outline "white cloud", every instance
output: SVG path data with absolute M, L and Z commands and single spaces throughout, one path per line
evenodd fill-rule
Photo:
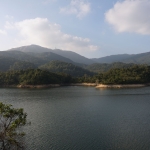
M 11 18 L 11 20 L 15 18 L 14 17 L 9 15 L 6 15 L 5 18 L 10 20 Z
M 14 24 L 7 21 L 6 20 L 5 27 L 4 25 L 5 29 L 13 29 L 14 28 Z
M 8 33 L 4 30 L 0 30 L 0 34 L 5 35 Z
M 46 4 L 53 2 L 56 2 L 58 0 L 45 0 L 41 3 Z
M 98 47 L 94 45 L 92 45 L 90 39 L 86 38 L 82 38 L 77 36 L 73 36 L 68 34 L 63 33 L 61 30 L 61 26 L 57 24 L 51 23 L 45 18 L 34 18 L 36 19 L 31 19 L 22 21 L 20 22 L 14 23 L 14 28 L 18 30 L 19 32 L 19 38 L 16 40 L 18 44 L 22 45 L 35 44 L 50 48 L 55 48 L 55 47 L 66 50 L 70 50 L 81 53 L 83 52 L 94 51 L 98 49 Z
M 117 2 L 112 9 L 108 10 L 105 15 L 106 21 L 112 25 L 113 25 L 116 31 L 121 32 L 133 32 L 145 35 L 147 34 L 148 36 L 150 33 L 150 0 L 125 0 L 122 2 Z
M 72 14 L 76 15 L 76 17 L 80 19 L 84 17 L 89 13 L 90 13 L 91 10 L 90 3 L 83 0 L 71 0 L 70 4 L 66 7 L 61 8 L 60 11 L 61 13 L 68 14 Z

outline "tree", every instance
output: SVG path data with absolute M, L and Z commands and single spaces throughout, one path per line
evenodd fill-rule
M 3 150 L 17 150 L 24 149 L 23 136 L 24 138 L 25 133 L 21 131 L 21 127 L 27 124 L 27 119 L 26 121 L 27 116 L 26 112 L 25 114 L 22 108 L 16 109 L 11 106 L 13 105 L 7 105 L 0 102 L 0 149 Z

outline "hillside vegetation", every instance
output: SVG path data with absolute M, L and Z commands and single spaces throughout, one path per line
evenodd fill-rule
M 92 60 L 83 56 L 81 56 L 81 55 L 71 51 L 67 51 L 58 49 L 54 49 L 54 50 L 47 48 L 36 45 L 31 45 L 27 46 L 24 46 L 16 48 L 11 49 L 8 51 L 20 51 L 26 53 L 30 52 L 31 53 L 38 53 L 40 54 L 45 52 L 49 52 L 54 53 L 59 56 L 61 56 L 70 60 L 71 60 L 76 63 L 85 64 L 91 64 L 95 62 L 95 61 Z M 54 60 L 58 60 L 62 61 L 64 60 L 61 60 L 57 58 L 58 59 L 54 59 Z M 67 62 L 69 61 L 64 61 Z
M 148 66 L 140 66 L 136 65 L 128 68 L 118 68 L 112 69 L 107 72 L 98 74 L 93 76 L 84 75 L 80 77 L 73 77 L 69 75 L 62 73 L 53 73 L 48 71 L 37 69 L 30 69 L 28 70 L 16 71 L 0 72 L 0 85 L 41 85 L 54 84 L 83 83 L 83 82 L 107 84 L 133 84 L 146 83 L 150 83 L 150 67 Z
M 19 85 L 17 84 L 24 85 L 33 85 L 50 84 L 60 84 L 69 83 L 73 82 L 73 80 L 71 76 L 64 74 L 59 74 L 51 73 L 47 71 L 45 71 L 38 69 L 30 69 L 28 70 L 16 71 L 0 72 L 0 85 Z
M 116 63 L 107 64 L 109 63 L 96 63 L 89 65 L 85 66 L 84 68 L 90 71 L 98 73 L 101 73 L 109 71 L 110 69 L 119 68 L 128 68 L 135 65 L 136 64 L 131 63 L 129 64 L 118 62 L 114 62 Z
M 39 67 L 40 69 L 45 70 L 56 73 L 60 73 L 61 72 L 68 74 L 74 77 L 78 77 L 82 76 L 86 74 L 86 75 L 90 76 L 94 75 L 94 73 L 82 68 L 77 66 L 70 63 L 63 62 L 57 61 L 52 61 Z
M 102 73 L 97 76 L 97 80 L 98 79 L 100 83 L 105 84 L 131 84 L 146 83 L 150 83 L 150 66 L 140 66 L 136 65 L 128 68 L 118 68 L 112 69 L 105 73 Z
M 5 72 L 5 71 L 14 70 L 20 70 L 33 69 L 37 67 L 33 64 L 29 62 L 23 61 L 18 60 L 13 58 L 0 56 L 0 71 Z
M 8 53 L 9 51 L 9 58 L 11 52 L 12 57 L 16 59 L 17 59 L 16 56 L 19 56 L 23 62 L 24 60 L 25 62 L 23 54 L 24 55 L 25 53 L 27 57 L 25 59 L 32 63 L 40 65 L 48 62 L 54 60 L 58 60 L 67 62 L 72 63 L 76 63 L 89 65 L 95 63 L 111 63 L 118 62 L 129 63 L 142 64 L 146 64 L 150 65 L 150 52 L 143 53 L 137 54 L 122 54 L 112 55 L 104 57 L 90 59 L 83 56 L 81 56 L 81 55 L 71 51 L 66 51 L 58 49 L 54 49 L 54 50 L 47 48 L 42 47 L 37 45 L 31 45 L 27 46 L 24 46 L 16 48 L 11 49 L 7 51 Z M 47 62 L 40 62 L 42 58 L 44 53 L 52 56 L 50 58 Z M 13 52 L 17 52 L 15 51 L 21 52 L 16 55 L 13 54 Z M 7 52 L 2 52 L 4 56 L 4 53 L 6 57 L 6 53 Z M 31 58 L 31 53 L 33 54 Z M 0 51 L 0 55 L 1 57 L 1 53 Z M 38 59 L 37 57 L 38 54 Z M 39 59 L 38 61 L 36 60 Z M 36 53 L 36 57 L 35 55 Z

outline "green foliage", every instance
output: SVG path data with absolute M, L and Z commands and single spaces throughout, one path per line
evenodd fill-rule
M 1 72 L 0 75 L 0 85 L 26 85 L 30 85 L 57 84 L 76 83 L 83 83 L 81 82 L 94 83 L 113 84 L 130 84 L 145 83 L 149 83 L 150 81 L 150 68 L 149 66 L 139 65 L 133 65 L 133 66 L 125 68 L 115 68 L 103 73 L 100 73 L 93 76 L 87 75 L 89 74 L 84 74 L 83 76 L 79 77 L 72 77 L 72 76 L 65 73 L 52 73 L 48 71 L 44 70 L 36 69 L 22 70 L 5 72 Z
M 0 72 L 0 85 L 20 85 L 35 85 L 52 84 L 61 84 L 74 82 L 72 77 L 69 75 L 62 73 L 57 74 L 55 73 L 51 73 L 51 72 L 38 69 L 30 69 L 26 70 L 11 71 L 5 72 Z
M 136 64 L 127 64 L 119 62 L 116 62 L 111 64 L 105 63 L 95 63 L 87 66 L 84 68 L 93 72 L 100 73 L 101 73 L 109 71 L 110 69 L 121 68 L 128 68 L 133 66 Z
M 89 76 L 85 75 L 81 77 L 76 79 L 76 82 L 82 83 L 83 82 L 97 83 L 108 84 L 135 84 L 146 83 L 150 83 L 150 66 L 142 65 L 131 65 L 130 67 L 118 68 L 110 69 L 110 70 L 106 72 L 100 73 L 97 75 L 93 76 Z
M 16 62 L 16 60 L 12 58 L 8 58 L 0 56 L 0 71 L 7 71 L 11 68 L 9 67 Z
M 22 72 L 24 73 L 20 75 L 20 81 L 19 79 L 20 84 L 25 84 L 34 85 L 49 84 L 53 84 L 60 83 L 59 75 L 54 74 L 47 71 L 43 71 L 39 69 L 34 70 L 32 69 L 33 70 L 29 70 Z
M 94 75 L 94 73 L 82 68 L 77 66 L 70 63 L 63 62 L 59 61 L 52 61 L 48 63 L 39 67 L 40 69 L 45 70 L 56 73 L 58 73 L 62 72 L 70 75 L 74 77 L 79 77 L 84 76 L 84 74 L 90 75 L 88 76 Z
M 79 83 L 95 83 L 97 79 L 96 76 L 89 76 L 85 74 L 84 76 L 76 78 L 76 82 Z
M 22 70 L 37 68 L 34 64 L 30 63 L 31 62 L 22 61 L 12 58 L 0 56 L 0 71 L 4 72 L 10 70 Z
M 13 108 L 12 105 L 8 105 L 1 103 L 0 104 L 0 148 L 3 150 L 10 150 L 19 149 L 23 149 L 24 145 L 23 140 L 23 136 L 24 138 L 25 133 L 20 130 L 20 126 L 21 127 L 27 124 L 27 114 L 25 113 L 24 112 L 22 108 L 18 109 Z
M 27 62 L 23 61 L 25 62 L 19 61 L 17 62 L 16 62 L 12 65 L 10 66 L 10 70 L 25 70 L 30 69 L 34 69 L 37 67 L 35 65 L 29 62 Z
M 135 65 L 129 68 L 122 68 L 112 69 L 109 71 L 100 75 L 99 78 L 100 76 L 100 82 L 104 84 L 132 84 L 145 83 L 149 83 L 150 81 L 150 67 L 148 66 L 141 66 Z

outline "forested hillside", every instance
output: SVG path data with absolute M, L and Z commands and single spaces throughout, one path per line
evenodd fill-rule
M 90 76 L 94 75 L 94 73 L 82 68 L 77 66 L 70 63 L 63 62 L 57 61 L 52 61 L 39 67 L 40 69 L 45 70 L 56 73 L 60 73 L 61 72 L 68 74 L 74 77 L 78 77 L 82 76 L 86 74 L 86 75 Z
M 126 68 L 136 65 L 132 63 L 128 64 L 119 62 L 114 62 L 116 63 L 110 63 L 112 64 L 106 63 L 96 63 L 89 65 L 85 66 L 84 68 L 90 71 L 98 73 L 106 72 L 110 70 L 110 69 L 119 68 Z
M 135 65 L 128 68 L 118 68 L 112 69 L 107 72 L 98 74 L 93 76 L 90 76 L 86 74 L 82 76 L 78 77 L 73 77 L 64 73 L 53 73 L 48 71 L 37 69 L 32 69 L 17 71 L 0 72 L 0 85 L 39 85 L 56 84 L 81 83 L 85 82 L 101 84 L 133 84 L 146 83 L 150 83 L 150 67 L 148 66 L 141 66 Z
M 37 67 L 33 64 L 29 62 L 17 60 L 17 59 L 6 57 L 0 56 L 0 71 L 4 72 L 10 70 L 20 70 L 33 69 Z
M 143 53 L 137 54 L 119 54 L 102 57 L 90 59 L 91 58 L 87 58 L 76 53 L 71 51 L 72 50 L 68 51 L 57 49 L 53 49 L 46 48 L 36 45 L 31 45 L 27 46 L 24 46 L 16 48 L 11 49 L 6 52 L 3 52 L 1 53 L 0 51 L 0 56 L 3 53 L 3 57 L 5 54 L 5 56 L 10 57 L 11 54 L 11 57 L 17 59 L 16 57 L 20 58 L 23 61 L 28 61 L 37 65 L 46 63 L 49 61 L 56 60 L 68 62 L 73 63 L 73 62 L 76 63 L 89 65 L 95 63 L 111 63 L 118 62 L 129 63 L 142 64 L 146 64 L 150 65 L 150 52 Z M 48 59 L 44 56 L 41 55 L 47 54 L 46 53 L 50 56 L 49 58 L 51 58 L 47 61 L 43 63 L 42 61 L 46 59 Z M 15 53 L 18 51 L 18 54 Z M 32 56 L 31 58 L 31 54 L 33 54 Z M 26 56 L 23 55 L 26 54 Z M 38 61 L 36 60 L 39 59 Z M 36 53 L 36 57 L 35 55 Z M 38 59 L 37 57 L 38 55 Z M 7 53 L 8 52 L 10 53 Z
M 61 61 L 73 63 L 74 62 L 69 59 L 64 57 L 51 52 L 35 53 L 28 52 L 28 53 L 23 52 L 19 51 L 0 51 L 0 57 L 4 58 L 13 59 L 21 61 L 29 62 L 35 64 L 37 66 L 42 65 L 49 62 L 53 60 L 59 60 Z
M 126 54 L 119 54 L 117 55 L 112 55 L 99 58 L 93 58 L 92 60 L 98 63 L 110 63 L 119 62 L 123 62 L 123 61 L 132 57 L 132 55 Z
M 128 68 L 120 68 L 112 69 L 105 73 L 102 73 L 97 76 L 97 80 L 98 79 L 100 83 L 105 84 L 131 84 L 146 83 L 150 83 L 150 66 L 140 66 L 136 65 Z
M 76 63 L 85 64 L 90 64 L 94 63 L 94 61 L 81 55 L 71 51 L 67 51 L 58 49 L 52 49 L 54 50 L 47 48 L 36 45 L 30 45 L 28 46 L 24 46 L 16 48 L 11 49 L 8 51 L 20 51 L 26 53 L 39 53 L 40 56 L 41 53 L 48 52 L 55 53 L 56 55 L 61 56 L 67 59 L 71 60 Z M 57 60 L 64 61 L 61 59 L 57 59 L 59 58 L 53 60 Z M 64 62 L 68 62 L 70 61 L 66 61 Z
M 50 84 L 58 84 L 71 83 L 73 82 L 73 78 L 71 76 L 64 74 L 59 74 L 51 73 L 47 71 L 45 71 L 38 69 L 30 69 L 28 70 L 16 71 L 0 72 L 0 85 L 19 85 L 17 84 L 24 85 L 33 85 Z

